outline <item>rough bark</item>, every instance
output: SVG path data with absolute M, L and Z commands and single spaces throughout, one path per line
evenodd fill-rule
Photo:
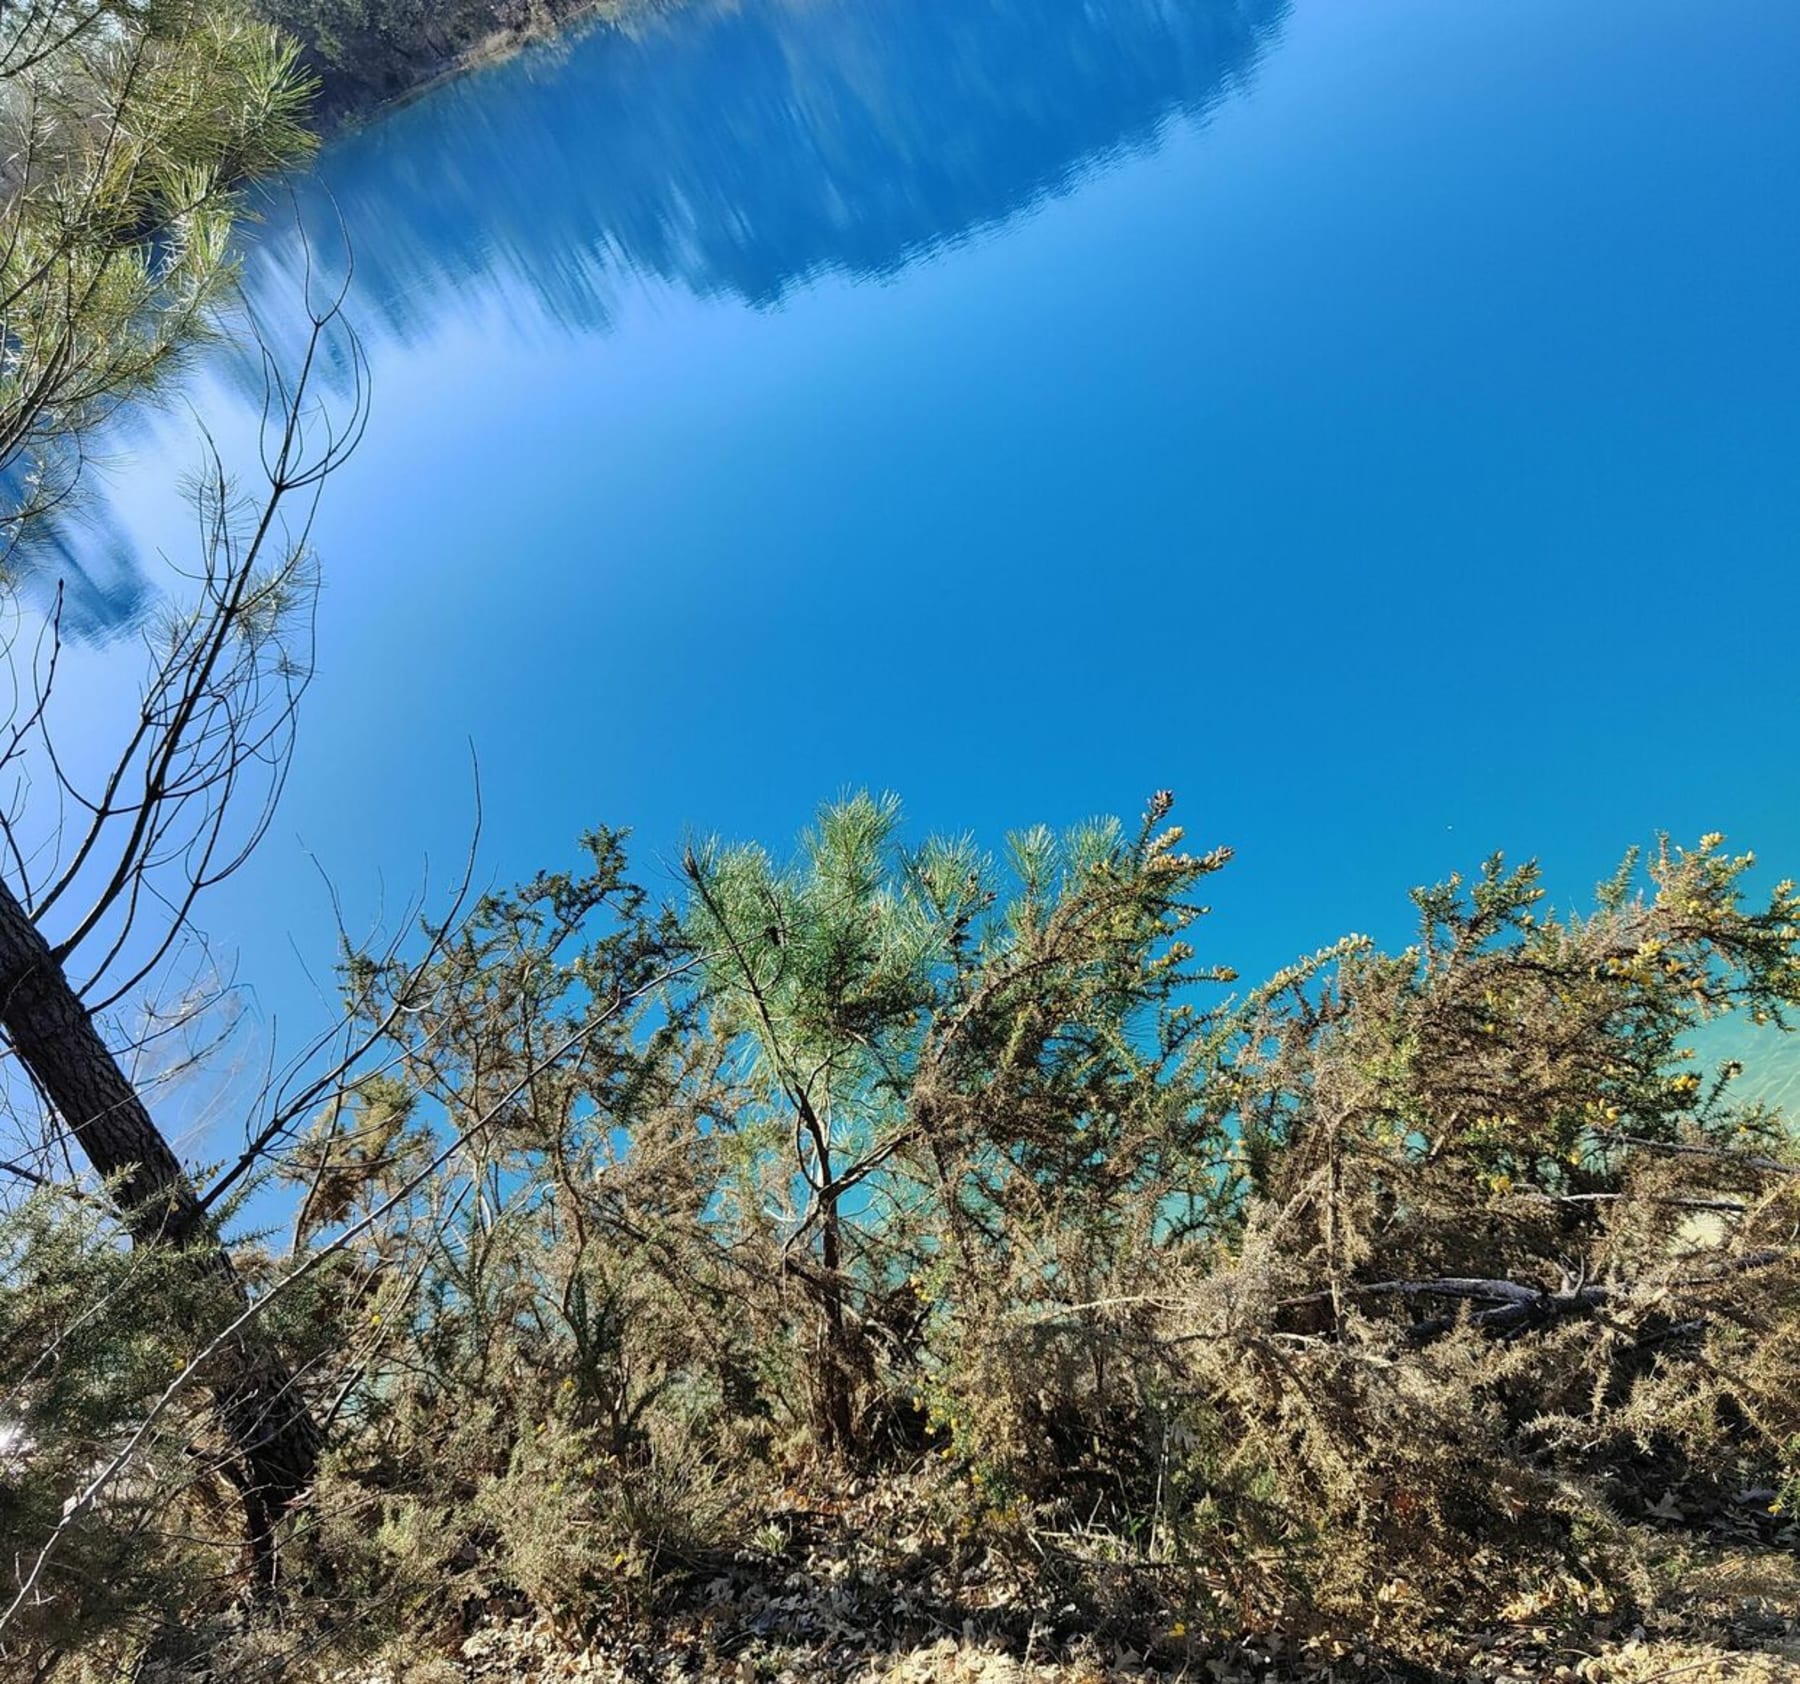
M 196 1267 L 220 1281 L 240 1306 L 249 1296 L 225 1249 L 217 1242 L 192 1184 L 33 921 L 9 887 L 0 881 L 0 1031 L 100 1175 L 118 1178 L 120 1210 L 135 1244 L 170 1243 L 196 1247 Z M 311 1482 L 322 1438 L 289 1369 L 250 1322 L 233 1342 L 212 1385 L 217 1417 L 238 1462 L 230 1472 L 242 1496 L 259 1571 L 273 1571 L 272 1531 L 277 1518 Z
M 844 1317 L 840 1222 L 837 1196 L 829 1194 L 822 1229 L 821 1261 L 823 1273 L 822 1302 L 825 1324 L 820 1380 L 824 1435 L 828 1447 L 841 1456 L 851 1453 L 853 1440 L 852 1387 L 848 1331 Z M 829 1173 L 829 1160 L 822 1157 L 827 1177 Z

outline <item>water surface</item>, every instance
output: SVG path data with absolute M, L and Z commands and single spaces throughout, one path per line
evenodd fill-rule
M 1718 828 L 1800 873 L 1792 612 L 1800 521 L 1800 10 L 1777 0 L 1239 0 L 752 0 L 687 6 L 629 36 L 598 30 L 451 85 L 328 150 L 319 167 L 357 256 L 351 304 L 371 354 L 375 410 L 365 447 L 331 488 L 317 534 L 326 572 L 319 671 L 283 816 L 253 868 L 211 903 L 266 1011 L 294 1025 L 313 1009 L 296 953 L 328 967 L 317 857 L 359 917 L 466 840 L 473 743 L 485 798 L 484 863 L 500 879 L 570 862 L 574 834 L 597 821 L 634 825 L 654 875 L 689 824 L 778 841 L 847 784 L 898 789 L 918 824 L 978 830 L 1140 809 L 1151 789 L 1173 786 L 1192 838 L 1236 847 L 1211 930 L 1218 956 L 1254 973 L 1355 927 L 1403 939 L 1406 887 L 1503 849 L 1543 855 L 1558 891 L 1582 891 L 1631 843 Z M 291 319 L 301 260 L 281 217 L 251 255 L 250 291 L 267 320 Z M 141 542 L 179 545 L 162 464 L 118 480 L 119 518 Z M 223 369 L 196 397 L 226 442 L 244 438 L 248 412 Z M 329 228 L 319 191 L 304 190 L 303 220 Z

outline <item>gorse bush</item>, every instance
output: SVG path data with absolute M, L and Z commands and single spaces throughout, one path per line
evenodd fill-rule
M 1575 1616 L 1654 1600 L 1646 1527 L 1697 1514 L 1779 1544 L 1797 1476 L 1800 1156 L 1781 1116 L 1738 1098 L 1739 1066 L 1701 1058 L 1707 1022 L 1734 1013 L 1778 1032 L 1800 994 L 1800 901 L 1789 883 L 1752 903 L 1751 866 L 1715 839 L 1630 860 L 1581 915 L 1547 910 L 1535 870 L 1491 861 L 1478 878 L 1418 893 L 1419 938 L 1399 954 L 1349 940 L 1240 996 L 1228 968 L 1205 962 L 1200 899 L 1228 856 L 1185 852 L 1161 795 L 1140 824 L 1023 834 L 995 859 L 964 839 L 906 843 L 894 803 L 857 796 L 825 809 L 788 863 L 758 848 L 692 845 L 673 906 L 633 883 L 620 834 L 589 837 L 587 868 L 486 897 L 420 959 L 347 957 L 348 994 L 385 1049 L 289 1151 L 305 1291 L 268 1301 L 331 1440 L 315 1493 L 288 1524 L 288 1583 L 329 1587 L 330 1643 L 428 1628 L 450 1609 L 528 1605 L 572 1626 L 635 1617 L 745 1556 L 781 1554 L 796 1491 L 889 1480 L 913 1549 L 1006 1564 L 1020 1602 L 1146 1639 L 1251 1629 L 1355 1635 L 1417 1657 L 1522 1599 Z M 32 1463 L 29 1525 L 50 1518 L 81 1461 L 129 1422 L 143 1331 L 118 1343 L 98 1323 L 26 1430 L 72 1448 Z M 147 1266 L 28 1201 L 10 1218 L 25 1252 L 54 1244 L 67 1272 Z M 86 1545 L 131 1553 L 125 1493 Z M 207 1595 L 181 1578 L 122 1592 L 165 1608 Z M 7 1313 L 48 1315 L 41 1283 Z M 179 1478 L 151 1458 L 140 1489 Z
M 223 1326 L 236 1304 L 222 1283 L 195 1269 L 176 1248 L 129 1249 L 100 1197 L 72 1199 L 66 1191 L 45 1188 L 8 1207 L 0 1227 L 0 1535 L 7 1543 L 13 1590 L 24 1582 L 38 1552 L 55 1543 L 7 1622 L 5 1659 L 71 1650 L 100 1676 L 124 1676 L 134 1664 L 192 1659 L 219 1635 L 247 1561 L 231 1461 L 210 1417 L 181 1391 L 177 1381 L 207 1334 Z M 98 1474 L 126 1442 L 134 1445 L 131 1459 L 92 1501 L 83 1501 Z

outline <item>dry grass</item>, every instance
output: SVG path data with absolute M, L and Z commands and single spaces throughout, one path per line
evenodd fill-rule
M 1726 1649 L 1710 1644 L 1638 1642 L 1583 1664 L 1573 1676 L 1599 1684 L 1660 1684 L 1664 1680 L 1683 1680 L 1685 1684 L 1792 1684 L 1800 1679 L 1800 1645 L 1785 1645 L 1780 1651 L 1754 1652 Z

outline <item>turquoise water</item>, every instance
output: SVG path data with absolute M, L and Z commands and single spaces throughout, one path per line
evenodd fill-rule
M 1800 539 L 1800 10 L 1784 0 L 1092 0 L 752 0 L 685 7 L 629 36 L 600 30 L 465 79 L 330 148 L 319 165 L 357 255 L 351 307 L 369 351 L 375 401 L 365 446 L 326 494 L 319 667 L 282 816 L 254 865 L 213 899 L 208 920 L 287 1043 L 318 1020 L 331 907 L 313 856 L 357 923 L 454 870 L 471 825 L 470 744 L 481 765 L 484 873 L 503 881 L 572 861 L 575 833 L 597 822 L 632 824 L 654 881 L 689 825 L 782 842 L 820 799 L 854 783 L 899 790 L 916 824 L 978 831 L 1124 811 L 1170 785 L 1193 840 L 1234 846 L 1209 936 L 1218 958 L 1253 974 L 1354 928 L 1404 939 L 1407 887 L 1505 850 L 1542 855 L 1558 892 L 1580 892 L 1658 828 L 1724 831 L 1800 875 L 1793 608 Z M 114 480 L 119 523 L 143 543 L 179 544 L 164 452 L 191 449 L 174 420 Z M 249 287 L 266 319 L 291 317 L 300 265 L 282 215 L 251 254 Z M 225 371 L 195 389 L 220 438 L 241 449 L 250 415 Z M 85 599 L 96 627 L 136 600 L 128 566 Z M 329 229 L 319 192 L 304 189 L 302 220 Z

